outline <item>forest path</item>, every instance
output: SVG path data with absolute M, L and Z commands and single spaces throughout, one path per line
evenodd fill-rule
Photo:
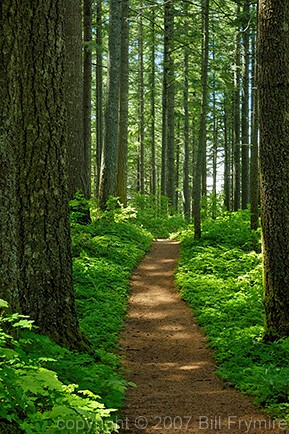
M 161 434 L 180 433 L 232 434 L 243 433 L 255 434 L 260 433 L 285 433 L 284 429 L 279 429 L 279 425 L 264 414 L 246 397 L 236 390 L 225 388 L 223 382 L 214 374 L 215 366 L 211 351 L 207 348 L 205 337 L 195 322 L 190 308 L 181 299 L 172 279 L 179 254 L 179 243 L 175 241 L 160 240 L 154 242 L 151 250 L 138 267 L 132 277 L 132 289 L 127 321 L 121 339 L 123 362 L 128 371 L 126 375 L 127 380 L 136 383 L 137 388 L 130 388 L 127 394 L 127 405 L 119 422 L 122 427 L 121 433 L 157 433 Z

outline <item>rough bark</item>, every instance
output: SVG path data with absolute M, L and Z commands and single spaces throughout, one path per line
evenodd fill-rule
M 267 338 L 272 339 L 289 336 L 289 195 L 289 85 L 289 3 L 277 0 L 260 0 L 259 6 L 259 31 L 258 56 L 259 72 L 258 81 L 260 97 L 260 160 L 261 182 L 261 202 L 263 241 L 263 264 L 265 295 L 266 328 Z
M 18 308 L 18 257 L 17 245 L 18 225 L 17 215 L 19 211 L 17 199 L 17 181 L 16 162 L 17 154 L 14 144 L 13 138 L 14 134 L 13 119 L 10 100 L 13 89 L 13 83 L 15 71 L 11 67 L 11 63 L 15 50 L 15 41 L 11 36 L 10 24 L 8 19 L 9 13 L 9 2 L 2 2 L 0 13 L 0 87 L 1 91 L 0 108 L 0 166 L 1 170 L 0 185 L 0 249 L 1 253 L 0 258 L 0 298 L 5 299 L 9 304 L 11 309 L 14 310 Z M 4 35 L 9 35 L 11 39 L 4 38 Z
M 12 44 L 11 56 L 7 68 L 8 86 L 6 119 L 9 120 L 9 147 L 15 150 L 18 211 L 16 224 L 19 279 L 18 284 L 20 305 L 23 313 L 31 316 L 41 332 L 47 334 L 56 342 L 76 348 L 81 346 L 81 339 L 76 314 L 72 281 L 66 158 L 66 117 L 63 79 L 65 59 L 63 24 L 64 14 L 64 4 L 62 0 L 40 1 L 36 3 L 31 0 L 11 0 L 4 3 L 6 17 L 5 30 L 7 44 Z

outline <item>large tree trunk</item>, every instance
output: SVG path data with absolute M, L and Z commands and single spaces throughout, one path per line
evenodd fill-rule
M 85 156 L 84 151 L 83 124 L 83 88 L 82 65 L 82 0 L 65 0 L 66 7 L 65 14 L 65 31 L 66 59 L 65 72 L 67 119 L 68 143 L 67 149 L 68 163 L 68 183 L 69 197 L 73 198 L 76 192 L 86 193 L 86 177 L 84 161 Z
M 138 102 L 139 122 L 138 129 L 139 127 L 138 140 L 139 151 L 138 160 L 138 179 L 139 191 L 142 196 L 145 192 L 145 166 L 144 168 L 145 160 L 144 133 L 145 126 L 144 107 L 144 61 L 143 38 L 143 25 L 142 12 L 140 12 L 139 24 L 138 45 Z
M 289 169 L 289 85 L 289 2 L 280 0 L 260 0 L 259 17 L 259 37 L 258 50 L 260 106 L 260 159 L 261 181 L 261 203 L 264 259 L 263 264 L 265 293 L 266 330 L 268 339 L 280 338 L 289 336 Z
M 63 80 L 65 59 L 63 24 L 64 14 L 64 2 L 60 0 L 35 2 L 31 0 L 22 1 L 11 0 L 2 2 L 2 10 L 6 16 L 5 33 L 10 56 L 6 65 L 7 91 L 4 106 L 4 137 L 8 144 L 12 163 L 17 159 L 17 197 L 18 205 L 17 214 L 10 223 L 17 229 L 17 247 L 19 278 L 18 283 L 20 305 L 24 314 L 30 315 L 41 332 L 47 334 L 58 343 L 74 347 L 81 347 L 81 340 L 75 308 L 72 280 L 66 162 L 66 118 Z M 16 181 L 11 171 L 11 186 Z M 12 255 L 16 255 L 13 247 Z
M 13 138 L 14 132 L 11 127 L 13 122 L 9 89 L 13 88 L 13 81 L 14 71 L 9 71 L 10 60 L 13 52 L 13 45 L 10 45 L 11 41 L 4 37 L 4 28 L 7 35 L 6 25 L 9 29 L 9 2 L 5 2 L 1 4 L 0 29 L 0 86 L 1 91 L 0 110 L 0 162 L 1 166 L 0 189 L 0 249 L 1 253 L 0 258 L 0 298 L 5 299 L 9 304 L 11 309 L 14 310 L 18 308 L 18 253 L 17 249 L 18 221 L 17 216 L 19 212 L 17 198 L 17 178 L 16 166 L 17 152 Z
M 99 192 L 100 205 L 104 210 L 108 197 L 116 195 L 117 167 L 118 142 L 119 120 L 119 100 L 120 78 L 120 66 L 121 44 L 120 36 L 121 32 L 121 24 L 122 0 L 115 0 L 110 3 L 109 43 L 108 66 L 106 102 L 104 124 L 104 141 Z

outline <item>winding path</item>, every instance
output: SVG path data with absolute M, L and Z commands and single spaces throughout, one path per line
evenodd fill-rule
M 138 385 L 127 392 L 127 405 L 119 422 L 122 427 L 121 433 L 155 433 L 163 434 L 178 433 L 235 434 L 239 433 L 266 434 L 289 433 L 282 423 L 273 422 L 268 415 L 263 414 L 249 399 L 236 390 L 229 388 L 214 374 L 215 366 L 211 351 L 206 347 L 206 339 L 194 320 L 191 310 L 180 298 L 174 285 L 173 276 L 179 252 L 179 243 L 175 241 L 159 240 L 154 242 L 151 250 L 136 270 L 132 278 L 132 290 L 127 321 L 121 339 L 121 344 L 125 367 L 128 371 L 126 378 Z

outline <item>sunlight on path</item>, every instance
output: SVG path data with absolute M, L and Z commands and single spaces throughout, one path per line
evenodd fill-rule
M 137 384 L 137 388 L 130 388 L 127 394 L 127 405 L 119 422 L 122 427 L 121 433 L 157 433 L 161 434 L 180 433 L 228 433 L 232 434 L 241 433 L 261 434 L 272 433 L 285 433 L 285 430 L 280 430 L 277 422 L 273 422 L 267 415 L 263 415 L 248 399 L 233 389 L 226 389 L 220 379 L 214 374 L 215 366 L 211 351 L 207 349 L 206 339 L 194 321 L 190 308 L 181 300 L 174 285 L 173 276 L 179 252 L 179 243 L 175 241 L 157 240 L 132 277 L 132 290 L 126 325 L 121 340 L 122 353 L 124 357 L 124 364 L 128 371 L 126 379 Z

